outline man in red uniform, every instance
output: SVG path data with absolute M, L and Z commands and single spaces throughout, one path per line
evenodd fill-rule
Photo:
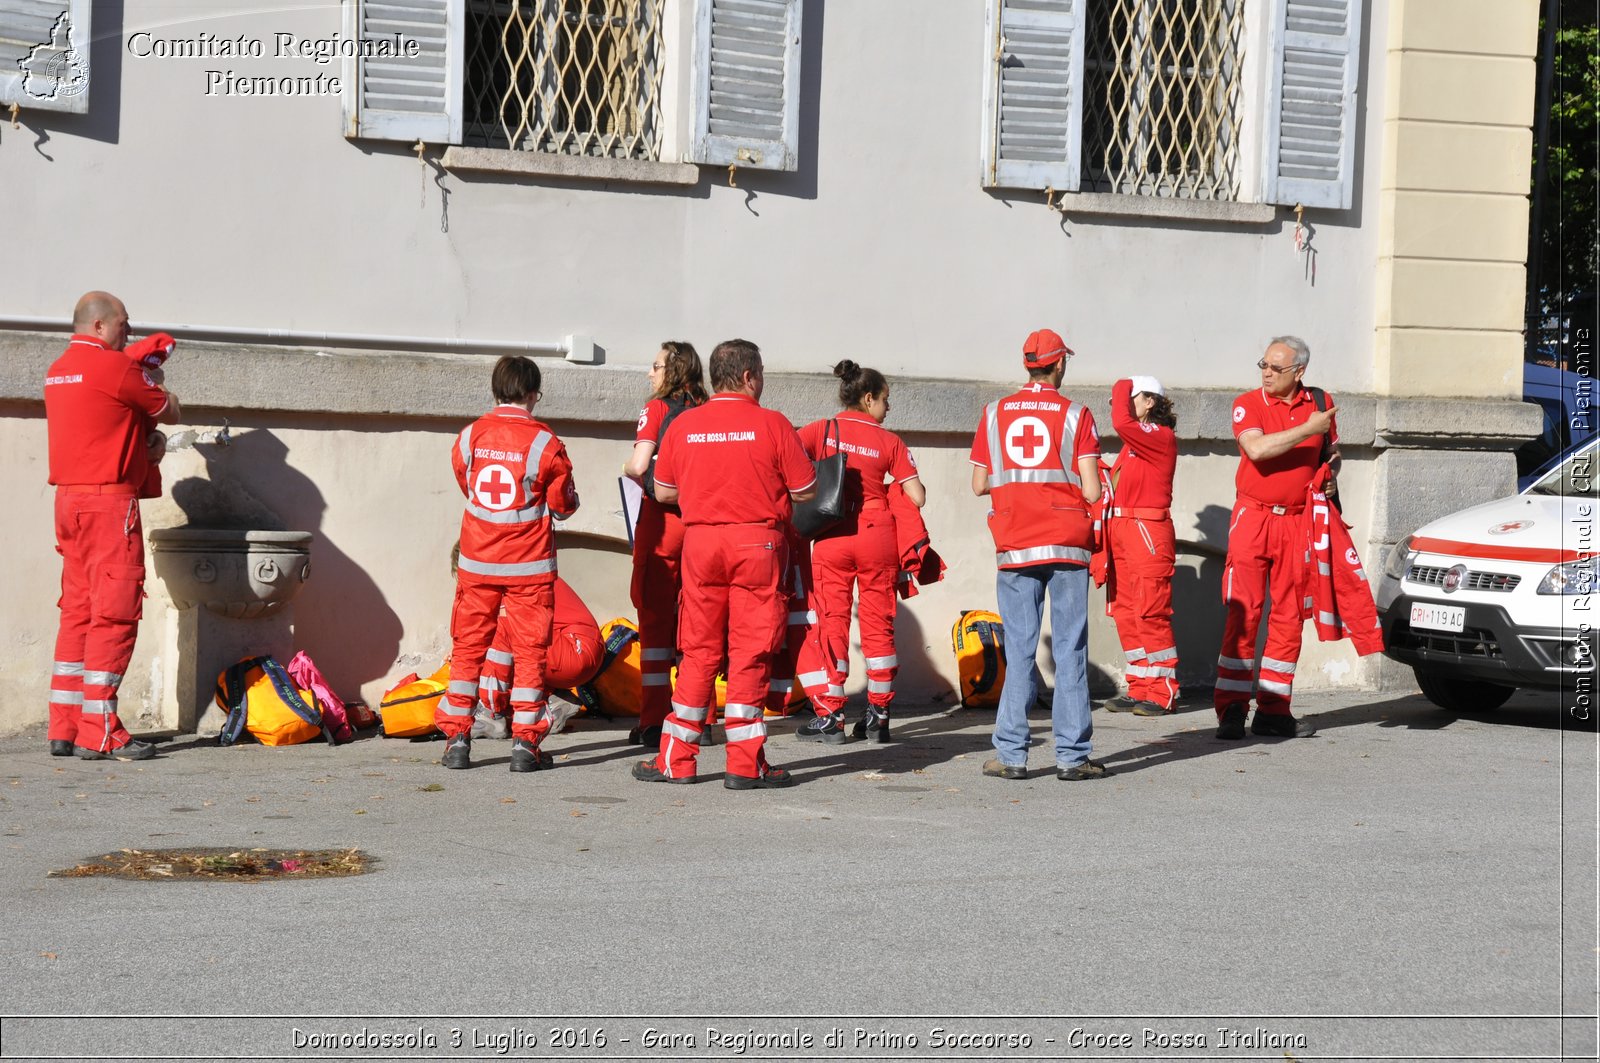
M 1226 619 L 1219 655 L 1214 700 L 1219 719 L 1217 739 L 1243 739 L 1252 690 L 1258 707 L 1250 729 L 1256 734 L 1277 737 L 1310 737 L 1316 728 L 1292 716 L 1290 706 L 1293 677 L 1300 652 L 1307 563 L 1304 517 L 1307 488 L 1322 462 L 1323 436 L 1336 446 L 1335 408 L 1330 398 L 1325 411 L 1318 411 L 1312 395 L 1301 383 L 1311 353 L 1303 340 L 1289 336 L 1273 338 L 1259 362 L 1262 388 L 1239 396 L 1232 407 L 1233 429 L 1241 451 L 1223 584 Z M 1270 589 L 1272 607 L 1257 680 L 1255 650 L 1266 594 Z
M 1093 530 L 1089 508 L 1100 496 L 1098 438 L 1092 413 L 1058 391 L 1071 351 L 1056 332 L 1044 328 L 1029 335 L 1022 349 L 1029 382 L 1019 391 L 986 406 L 971 449 L 973 492 L 993 500 L 988 522 L 997 550 L 997 600 L 1003 624 L 1007 668 L 992 739 L 997 755 L 981 767 L 984 775 L 1007 779 L 1025 779 L 1030 734 L 1026 715 L 1035 698 L 1036 657 L 1045 599 L 1049 598 L 1056 679 L 1051 710 L 1057 777 L 1064 781 L 1099 779 L 1112 773 L 1089 757 L 1092 728 L 1087 686 L 1087 601 Z
M 790 786 L 791 774 L 766 763 L 763 706 L 768 694 L 770 663 L 784 637 L 787 623 L 787 530 L 794 500 L 803 501 L 814 493 L 815 472 L 787 418 L 758 405 L 765 381 L 759 348 L 745 340 L 720 343 L 710 358 L 711 400 L 678 416 L 663 439 L 654 475 L 658 500 L 681 507 L 685 530 L 682 562 L 683 590 L 679 619 L 679 641 L 683 655 L 658 758 L 635 763 L 633 776 L 643 781 L 694 782 L 703 726 L 713 702 L 715 677 L 726 656 L 728 681 L 724 720 L 727 754 L 724 785 L 731 790 Z
M 548 730 L 545 662 L 552 638 L 556 557 L 551 518 L 567 518 L 580 504 L 564 444 L 531 413 L 540 398 L 541 373 L 533 360 L 520 356 L 502 357 L 493 369 L 492 388 L 497 407 L 461 432 L 451 455 L 456 478 L 467 499 L 462 518 L 457 590 L 452 617 L 453 651 L 447 697 L 436 710 L 436 722 L 447 741 L 440 763 L 451 769 L 469 768 L 472 718 L 479 691 L 479 675 L 504 606 L 510 629 L 513 662 L 511 772 L 533 772 L 547 765 L 538 746 Z
M 106 292 L 85 293 L 74 310 L 74 335 L 61 357 L 49 368 L 44 385 L 49 457 L 49 482 L 56 486 L 55 519 L 58 552 L 63 558 L 61 613 L 51 687 L 48 737 L 51 755 L 96 759 L 143 760 L 155 755 L 154 745 L 132 739 L 117 715 L 117 691 L 133 652 L 143 600 L 144 552 L 138 498 L 160 453 L 158 423 L 176 423 L 181 413 L 177 399 L 157 384 L 138 360 L 125 353 L 129 322 L 123 302 Z

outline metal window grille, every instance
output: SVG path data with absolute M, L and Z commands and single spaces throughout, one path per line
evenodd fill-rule
M 663 68 L 662 23 L 665 0 L 467 0 L 464 140 L 473 145 L 595 157 L 654 160 L 659 157 L 662 134 L 660 96 Z
M 1083 127 L 1083 190 L 1173 198 L 1233 200 L 1238 196 L 1240 102 L 1244 47 L 1244 0 L 1090 0 L 1086 15 Z

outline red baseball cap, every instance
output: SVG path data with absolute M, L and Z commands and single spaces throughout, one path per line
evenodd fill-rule
M 1050 366 L 1065 357 L 1073 357 L 1074 351 L 1067 346 L 1058 333 L 1048 329 L 1039 329 L 1029 335 L 1023 346 L 1024 362 L 1027 367 L 1033 368 Z

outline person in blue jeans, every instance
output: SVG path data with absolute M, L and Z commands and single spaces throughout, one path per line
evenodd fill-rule
M 1056 332 L 1044 328 L 1031 333 L 1022 348 L 1029 381 L 1019 392 L 985 406 L 971 452 L 973 493 L 991 498 L 993 507 L 988 518 L 997 553 L 997 599 L 1004 630 L 1007 671 L 997 712 L 993 741 L 997 756 L 983 764 L 983 775 L 1005 779 L 1026 779 L 1030 735 L 1026 714 L 1035 697 L 1035 661 L 1046 594 L 1049 598 L 1056 678 L 1052 712 L 1057 777 L 1067 782 L 1103 778 L 1112 773 L 1089 757 L 1092 729 L 1087 684 L 1088 567 L 1093 549 L 1093 522 L 1088 507 L 1100 498 L 1098 437 L 1091 411 L 1059 392 L 1071 351 Z

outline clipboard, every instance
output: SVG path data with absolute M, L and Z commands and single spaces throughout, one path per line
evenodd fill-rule
M 641 485 L 631 478 L 624 476 L 618 478 L 622 508 L 621 513 L 625 526 L 630 549 L 633 547 L 635 530 L 642 504 L 643 492 Z

